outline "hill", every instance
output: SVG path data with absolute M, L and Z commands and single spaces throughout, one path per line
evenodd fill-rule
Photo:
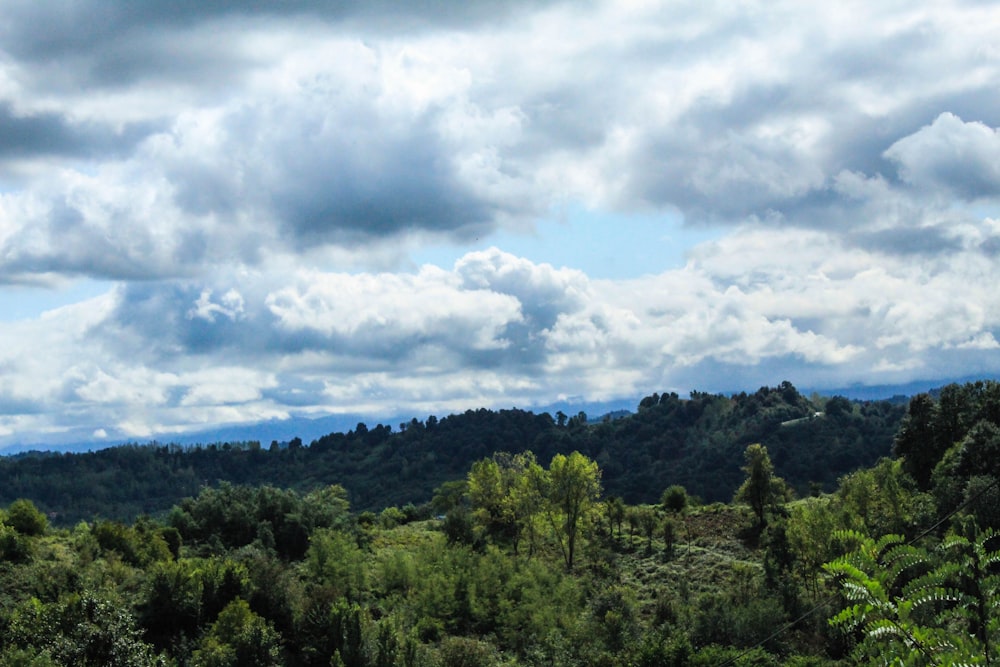
M 359 423 L 355 429 L 325 435 L 306 445 L 296 438 L 284 447 L 273 441 L 269 447 L 256 441 L 228 442 L 190 446 L 167 444 L 126 445 L 87 453 L 33 453 L 0 459 L 0 504 L 27 497 L 61 525 L 98 517 L 129 520 L 143 513 L 158 514 L 203 487 L 226 482 L 249 485 L 270 485 L 304 491 L 336 483 L 348 489 L 352 506 L 361 510 L 428 502 L 441 483 L 463 477 L 473 462 L 499 451 L 514 453 L 531 450 L 545 463 L 555 454 L 579 451 L 601 464 L 605 492 L 632 503 L 655 502 L 666 487 L 678 483 L 707 502 L 729 500 L 742 479 L 742 454 L 747 444 L 757 441 L 767 446 L 778 472 L 802 495 L 818 488 L 832 489 L 840 476 L 887 456 L 906 407 L 890 401 L 853 402 L 841 397 L 807 400 L 787 381 L 777 387 L 728 396 L 694 392 L 688 400 L 673 394 L 653 394 L 641 400 L 636 413 L 592 424 L 583 412 L 572 416 L 516 410 L 472 410 L 459 414 L 374 427 Z

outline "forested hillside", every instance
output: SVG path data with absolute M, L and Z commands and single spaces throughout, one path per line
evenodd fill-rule
M 427 503 L 440 483 L 461 478 L 475 461 L 499 451 L 515 454 L 530 450 L 543 462 L 558 453 L 581 452 L 601 465 L 605 490 L 631 503 L 655 502 L 664 488 L 677 483 L 705 501 L 729 501 L 741 481 L 741 453 L 750 442 L 766 445 L 777 470 L 802 496 L 817 488 L 831 490 L 840 476 L 890 454 L 893 436 L 906 407 L 890 402 L 852 402 L 840 397 L 811 401 L 786 382 L 777 387 L 727 397 L 694 391 L 688 400 L 673 394 L 654 394 L 641 400 L 635 414 L 592 425 L 586 415 L 538 414 L 520 410 L 477 410 L 449 416 L 367 428 L 363 423 L 347 433 L 332 433 L 305 445 L 296 439 L 286 446 L 248 442 L 186 447 L 159 444 L 122 446 L 84 454 L 38 453 L 0 459 L 0 504 L 27 497 L 61 525 L 97 517 L 130 520 L 142 514 L 157 514 L 203 487 L 225 482 L 247 485 L 271 485 L 305 492 L 334 483 L 346 487 L 353 507 L 378 510 L 386 506 Z
M 435 488 L 430 506 L 389 506 L 377 513 L 352 507 L 342 486 L 328 485 L 305 492 L 268 486 L 220 484 L 181 500 L 162 516 L 127 522 L 94 519 L 58 530 L 31 500 L 19 499 L 0 509 L 0 666 L 176 666 L 513 667 L 518 665 L 568 667 L 826 667 L 861 664 L 941 665 L 994 664 L 1000 651 L 1000 492 L 1000 384 L 989 382 L 949 387 L 913 398 L 894 440 L 894 455 L 842 476 L 832 491 L 796 499 L 764 444 L 750 442 L 739 454 L 733 503 L 700 504 L 680 486 L 664 487 L 654 502 L 629 503 L 604 487 L 604 472 L 596 460 L 578 451 L 541 458 L 533 452 L 491 453 L 474 460 L 460 476 Z M 646 399 L 639 415 L 669 414 L 674 397 Z M 558 417 L 543 433 L 596 429 Z M 705 401 L 724 414 L 722 399 L 697 395 L 689 404 Z M 836 414 L 779 427 L 785 429 L 848 416 Z M 724 399 L 733 408 L 745 398 Z M 313 448 L 291 448 L 296 457 Z
M 306 492 L 266 485 L 206 485 L 161 515 L 124 522 L 97 518 L 58 530 L 30 499 L 18 499 L 0 510 L 0 665 L 145 666 L 341 665 L 351 667 L 538 667 L 823 666 L 850 664 L 991 664 L 1000 649 L 1000 541 L 994 531 L 999 527 L 1000 384 L 974 383 L 914 397 L 894 439 L 894 456 L 842 476 L 832 491 L 797 500 L 766 445 L 752 442 L 739 451 L 733 503 L 700 504 L 682 486 L 665 486 L 653 502 L 630 502 L 609 491 L 601 464 L 585 453 L 479 452 L 463 473 L 433 490 L 429 505 L 388 506 L 377 513 L 352 507 L 344 487 L 326 484 Z M 824 417 L 796 415 L 811 406 L 786 386 L 745 397 L 647 398 L 634 418 L 590 427 L 583 421 L 506 412 L 505 444 L 522 428 L 540 439 L 609 430 L 618 435 L 682 412 L 694 423 L 734 423 L 738 409 L 755 403 L 760 433 L 772 435 L 778 451 L 787 434 L 811 425 L 864 423 L 866 406 L 828 401 Z M 398 436 L 342 435 L 283 453 L 223 448 L 165 452 L 182 460 L 272 457 L 291 462 L 369 436 L 380 455 L 406 439 L 404 433 L 450 429 L 450 418 L 408 427 Z M 120 460 L 157 461 L 162 447 L 119 450 Z M 453 418 L 456 423 L 492 417 L 485 412 Z M 28 462 L 94 460 L 60 455 Z

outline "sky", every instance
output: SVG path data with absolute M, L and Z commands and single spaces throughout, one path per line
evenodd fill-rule
M 423 415 L 570 401 L 611 401 L 667 391 L 750 391 L 785 380 L 817 390 L 995 376 L 1000 368 L 1000 5 L 977 0 L 927 2 L 675 1 L 474 2 L 231 0 L 0 0 L 0 444 L 161 439 L 215 426 L 341 414 Z

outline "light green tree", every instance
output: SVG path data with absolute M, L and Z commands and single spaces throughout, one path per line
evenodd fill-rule
M 556 528 L 555 532 L 562 551 L 567 570 L 571 570 L 573 566 L 577 541 L 581 528 L 589 513 L 598 501 L 601 490 L 601 472 L 596 462 L 576 451 L 567 456 L 558 454 L 553 457 L 548 473 L 548 512 L 550 523 Z
M 473 464 L 467 479 L 467 492 L 475 517 L 491 538 L 509 542 L 517 555 L 522 539 L 528 538 L 530 554 L 534 551 L 537 539 L 536 523 L 548 485 L 547 474 L 538 463 L 533 453 L 529 451 L 514 455 L 499 453 L 490 458 L 481 460 Z
M 4 522 L 22 535 L 35 536 L 44 534 L 48 527 L 48 519 L 30 500 L 17 499 L 8 508 Z
M 193 655 L 193 664 L 200 667 L 269 667 L 278 665 L 280 656 L 279 635 L 264 619 L 252 611 L 244 599 L 236 599 L 226 606 L 201 642 L 200 648 Z

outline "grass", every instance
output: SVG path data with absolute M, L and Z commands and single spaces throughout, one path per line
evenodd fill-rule
M 749 548 L 739 537 L 752 520 L 749 510 L 744 507 L 716 504 L 692 509 L 677 518 L 678 533 L 673 553 L 665 554 L 663 538 L 654 537 L 651 547 L 645 537 L 636 536 L 632 548 L 627 534 L 617 541 L 617 567 L 622 585 L 635 592 L 640 614 L 647 618 L 654 614 L 659 600 L 664 594 L 691 601 L 702 594 L 730 589 L 740 595 L 752 596 L 758 588 L 763 571 L 760 551 Z

